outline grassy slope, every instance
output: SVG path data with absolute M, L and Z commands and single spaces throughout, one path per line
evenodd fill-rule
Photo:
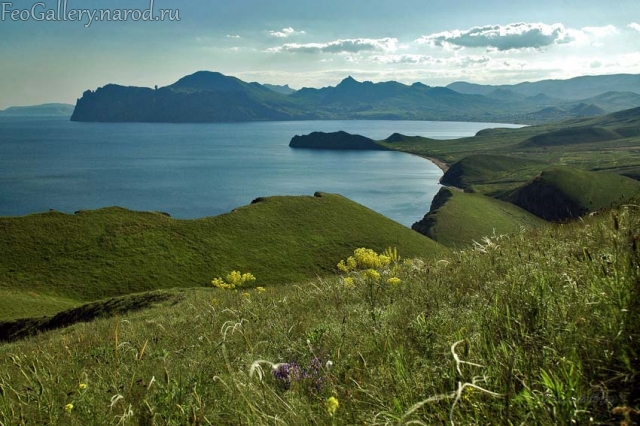
M 478 154 L 468 156 L 453 164 L 442 177 L 441 182 L 446 185 L 464 189 L 470 188 L 475 192 L 491 195 L 517 186 L 539 174 L 540 170 L 547 165 L 545 162 L 501 155 Z
M 552 167 L 542 171 L 540 175 L 508 194 L 505 199 L 539 216 L 549 220 L 560 220 L 607 208 L 627 200 L 640 193 L 640 182 L 617 174 L 601 172 L 593 172 L 567 167 Z
M 415 230 L 449 247 L 462 248 L 471 245 L 473 241 L 480 242 L 484 237 L 509 233 L 518 232 L 522 228 L 529 228 L 545 226 L 547 222 L 510 203 L 498 200 L 479 194 L 464 193 L 443 187 L 437 197 L 447 198 L 444 203 L 428 213 L 423 220 L 414 225 Z
M 272 425 L 276 417 L 279 424 L 318 425 L 391 424 L 414 422 L 429 424 L 492 424 L 506 419 L 513 424 L 620 424 L 624 417 L 611 413 L 616 406 L 640 409 L 640 352 L 636 343 L 640 338 L 640 240 L 640 210 L 631 207 L 566 225 L 558 225 L 495 239 L 476 249 L 447 255 L 446 261 L 413 261 L 399 267 L 395 273 L 404 281 L 398 287 L 377 287 L 357 276 L 355 287 L 346 286 L 339 278 L 320 279 L 308 284 L 241 293 L 207 288 L 186 291 L 181 302 L 115 318 L 97 320 L 0 347 L 0 421 L 4 424 L 59 424 L 80 425 L 124 422 L 128 424 L 237 424 Z M 306 380 L 276 381 L 267 362 L 251 369 L 254 361 L 294 362 L 306 368 L 318 356 L 323 367 L 310 370 Z M 331 395 L 341 404 L 332 418 L 325 405 Z M 465 364 L 456 365 L 452 349 Z M 459 401 L 453 392 L 464 384 Z M 65 414 L 64 405 L 73 403 L 72 411 Z M 327 359 L 333 362 L 331 369 L 324 366 Z M 466 384 L 472 383 L 495 396 Z
M 207 286 L 214 277 L 227 275 L 231 270 L 250 271 L 257 277 L 256 285 L 287 284 L 336 271 L 334 259 L 343 257 L 357 247 L 364 246 L 382 250 L 392 245 L 413 256 L 427 256 L 441 254 L 444 248 L 409 229 L 339 195 L 323 194 L 323 197 L 273 197 L 220 216 L 195 220 L 176 220 L 157 213 L 134 212 L 119 208 L 111 208 L 70 215 L 52 212 L 21 217 L 0 218 L 0 292 L 11 292 L 13 296 L 0 302 L 0 318 L 14 318 L 29 312 L 35 315 L 55 312 L 73 303 L 162 288 Z M 41 296 L 31 299 L 33 292 Z

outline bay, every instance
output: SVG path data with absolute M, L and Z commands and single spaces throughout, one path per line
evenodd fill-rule
M 317 191 L 341 194 L 407 226 L 422 218 L 439 188 L 440 169 L 427 160 L 404 153 L 379 151 L 319 151 L 288 148 L 292 136 L 318 131 L 328 132 L 342 130 L 381 140 L 395 132 L 441 139 L 450 139 L 472 135 L 483 128 L 519 126 L 490 123 L 398 121 L 314 121 L 190 124 L 106 123 L 78 123 L 56 116 L 0 116 L 0 216 L 18 216 L 52 209 L 70 213 L 82 209 L 93 209 L 115 205 L 135 210 L 166 212 L 177 218 L 188 219 L 217 215 L 249 203 L 255 198 L 276 195 L 310 195 Z

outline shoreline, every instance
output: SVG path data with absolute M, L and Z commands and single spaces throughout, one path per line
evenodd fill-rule
M 446 173 L 450 167 L 448 164 L 440 160 L 433 157 L 421 156 L 419 156 L 431 162 L 441 169 L 443 173 Z

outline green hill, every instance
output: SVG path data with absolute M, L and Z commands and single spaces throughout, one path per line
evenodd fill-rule
M 482 192 L 501 189 L 507 186 L 523 182 L 536 175 L 545 164 L 539 161 L 522 158 L 488 154 L 477 154 L 468 156 L 453 164 L 443 176 L 441 180 L 443 184 L 464 189 L 473 187 L 475 191 L 482 187 Z
M 556 221 L 579 217 L 587 213 L 607 208 L 627 200 L 640 193 L 640 182 L 616 174 L 599 172 L 592 172 L 566 167 L 554 167 L 541 171 L 540 175 L 505 196 L 505 199 L 546 220 Z
M 612 130 L 594 126 L 571 128 L 558 130 L 534 136 L 521 143 L 525 147 L 542 147 L 591 143 L 598 142 L 606 142 L 622 138 L 619 134 Z
M 599 424 L 635 424 L 640 413 L 640 287 L 640 210 L 630 207 L 578 221 L 490 239 L 475 248 L 449 253 L 440 258 L 402 260 L 378 271 L 384 281 L 371 272 L 308 280 L 292 285 L 242 292 L 205 288 L 146 295 L 140 302 L 154 300 L 150 309 L 84 323 L 0 346 L 0 423 L 7 425 L 97 425 L 104 424 L 167 425 L 370 425 L 393 424 L 460 425 L 501 423 L 542 425 Z M 89 316 L 106 307 L 107 303 L 65 313 L 58 319 Z M 399 280 L 388 284 L 390 275 Z M 270 204 L 288 204 L 276 199 Z
M 464 193 L 447 188 L 442 188 L 434 199 L 430 212 L 420 221 L 415 223 L 412 228 L 417 231 L 448 247 L 462 248 L 471 245 L 474 241 L 481 242 L 484 237 L 517 232 L 524 228 L 531 228 L 545 226 L 547 222 L 512 204 L 479 194 Z
M 253 204 L 219 216 L 195 220 L 176 220 L 159 213 L 145 213 L 116 208 L 80 212 L 74 215 L 51 212 L 21 217 L 0 217 L 0 293 L 4 296 L 0 302 L 0 319 L 12 318 L 53 313 L 82 302 L 138 292 L 165 288 L 208 286 L 213 278 L 226 275 L 233 270 L 253 273 L 257 278 L 256 286 L 268 286 L 292 283 L 335 272 L 335 261 L 346 256 L 358 247 L 369 247 L 380 251 L 392 245 L 410 256 L 433 256 L 445 252 L 443 247 L 403 226 L 341 196 L 329 194 L 301 197 L 273 197 L 255 200 Z

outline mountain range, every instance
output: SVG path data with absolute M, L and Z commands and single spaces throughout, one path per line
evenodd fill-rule
M 536 96 L 542 94 L 550 97 L 571 100 L 580 100 L 595 97 L 604 93 L 618 91 L 640 93 L 640 75 L 630 74 L 616 74 L 614 75 L 582 76 L 564 80 L 544 80 L 536 82 L 525 82 L 512 85 L 483 85 L 464 82 L 456 82 L 448 85 L 447 87 L 460 93 L 468 94 L 487 95 L 498 93 L 508 93 L 523 96 Z
M 408 85 L 393 81 L 377 83 L 368 81 L 360 82 L 349 76 L 334 87 L 292 89 L 287 86 L 263 85 L 255 82 L 251 83 L 215 72 L 201 71 L 182 78 L 173 84 L 160 88 L 127 87 L 109 84 L 94 91 L 88 90 L 78 100 L 71 119 L 75 121 L 102 122 L 210 122 L 356 119 L 435 120 L 535 123 L 574 117 L 594 116 L 640 106 L 640 75 L 591 76 L 565 80 L 550 80 L 506 86 L 486 86 L 460 82 L 444 87 L 432 87 L 418 82 Z

